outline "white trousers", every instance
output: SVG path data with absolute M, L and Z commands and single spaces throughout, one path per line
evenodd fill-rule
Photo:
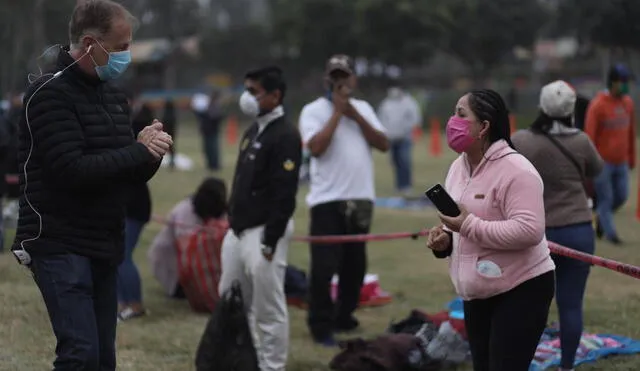
M 219 286 L 219 293 L 226 291 L 236 279 L 240 282 L 246 308 L 260 364 L 261 371 L 285 371 L 288 353 L 289 331 L 288 309 L 284 289 L 285 272 L 287 264 L 288 247 L 293 233 L 294 225 L 291 219 L 283 236 L 278 242 L 273 259 L 270 263 L 262 254 L 261 249 L 264 226 L 255 227 L 244 231 L 239 239 L 230 229 L 223 240 L 221 257 L 222 263 L 222 273 Z

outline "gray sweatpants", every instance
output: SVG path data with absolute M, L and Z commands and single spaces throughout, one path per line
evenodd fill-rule
M 289 331 L 288 312 L 286 298 L 284 291 L 284 280 L 287 263 L 288 248 L 294 227 L 293 221 L 289 221 L 285 234 L 278 242 L 273 260 L 269 262 L 261 253 L 261 243 L 264 226 L 257 227 L 244 231 L 239 238 L 230 230 L 225 236 L 222 247 L 222 273 L 218 291 L 222 293 L 228 289 L 234 280 L 238 280 L 241 284 L 243 295 L 260 365 L 261 371 L 285 371 L 288 353 Z

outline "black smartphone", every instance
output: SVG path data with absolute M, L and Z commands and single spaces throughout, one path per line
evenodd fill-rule
M 446 191 L 441 184 L 437 184 L 425 192 L 426 196 L 441 213 L 447 216 L 454 217 L 459 216 L 461 212 L 458 207 L 456 203 Z

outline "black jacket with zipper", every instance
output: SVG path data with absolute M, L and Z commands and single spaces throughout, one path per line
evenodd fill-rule
M 117 263 L 122 260 L 124 249 L 124 223 L 126 199 L 132 186 L 146 182 L 154 175 L 160 165 L 146 148 L 135 140 L 130 123 L 130 110 L 126 95 L 111 85 L 81 71 L 77 64 L 68 68 L 74 61 L 66 48 L 59 52 L 57 67 L 62 72 L 59 76 L 45 75 L 29 87 L 23 101 L 29 120 L 28 126 L 23 113 L 19 126 L 20 206 L 18 225 L 13 249 L 19 248 L 22 242 L 31 255 L 71 253 Z M 22 174 L 30 152 L 31 144 L 33 149 L 26 168 L 27 178 Z
M 240 149 L 235 172 L 229 208 L 230 227 L 238 237 L 247 229 L 263 225 L 265 226 L 262 243 L 275 249 L 278 241 L 284 234 L 288 223 L 295 210 L 301 157 L 301 138 L 297 128 L 287 122 L 285 115 L 269 123 L 260 135 L 258 124 L 254 123 L 245 132 L 240 142 Z

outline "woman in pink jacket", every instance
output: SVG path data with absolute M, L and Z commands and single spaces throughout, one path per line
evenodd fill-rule
M 528 371 L 546 324 L 550 304 L 554 295 L 554 266 L 545 236 L 545 213 L 543 199 L 543 182 L 533 165 L 524 157 L 514 150 L 510 138 L 508 111 L 501 96 L 492 90 L 476 90 L 460 98 L 446 128 L 448 145 L 455 151 L 461 154 L 450 167 L 444 187 L 458 205 L 462 213 L 457 217 L 449 217 L 439 214 L 443 225 L 431 229 L 426 243 L 438 258 L 449 258 L 450 275 L 457 292 L 464 300 L 464 316 L 475 371 Z

